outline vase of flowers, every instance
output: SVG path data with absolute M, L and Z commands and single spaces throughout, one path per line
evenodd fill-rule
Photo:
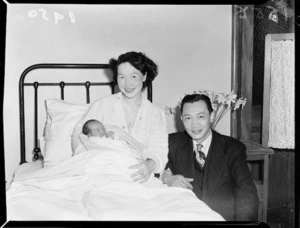
M 214 118 L 212 122 L 212 129 L 214 129 L 218 123 L 222 118 L 229 110 L 233 110 L 234 111 L 245 106 L 246 102 L 246 98 L 243 97 L 237 98 L 237 96 L 233 91 L 229 93 L 223 93 L 225 92 L 218 93 L 208 90 L 198 90 L 193 92 L 195 94 L 203 94 L 209 97 L 212 105 L 214 116 Z M 165 109 L 167 116 L 173 115 L 177 113 L 178 107 L 182 106 L 181 105 L 181 102 L 184 96 L 179 99 L 178 106 L 172 108 L 167 106 L 166 105 Z

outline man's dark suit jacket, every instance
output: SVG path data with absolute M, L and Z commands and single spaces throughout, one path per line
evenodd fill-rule
M 193 142 L 191 137 L 185 131 L 169 134 L 169 150 L 167 167 L 172 171 L 173 175 L 180 174 L 187 178 L 194 178 L 192 184 L 194 193 L 212 209 L 220 214 L 228 221 L 256 221 L 258 213 L 258 201 L 257 190 L 252 179 L 246 160 L 246 148 L 244 144 L 234 138 L 222 135 L 212 129 L 212 139 L 208 154 L 206 159 L 203 177 L 202 195 L 195 172 L 193 157 Z

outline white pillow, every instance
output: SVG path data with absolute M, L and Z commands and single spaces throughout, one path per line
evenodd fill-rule
M 76 125 L 78 121 L 82 118 L 83 114 L 88 110 L 89 104 L 85 104 L 81 105 L 69 103 L 62 100 L 56 99 L 49 99 L 45 101 L 46 108 L 47 118 L 44 131 L 45 149 L 44 154 L 44 167 L 51 166 L 55 165 L 68 158 L 72 157 L 73 152 L 71 146 L 71 136 Z

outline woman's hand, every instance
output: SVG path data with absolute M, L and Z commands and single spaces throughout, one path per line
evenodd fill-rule
M 139 163 L 135 165 L 128 167 L 131 169 L 139 169 L 131 175 L 131 179 L 132 177 L 134 182 L 138 181 L 141 183 L 142 183 L 146 182 L 149 178 L 152 172 L 154 171 L 155 167 L 155 162 L 151 159 L 142 160 L 144 159 L 138 159 L 139 161 Z

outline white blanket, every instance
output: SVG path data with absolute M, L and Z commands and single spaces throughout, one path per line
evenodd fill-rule
M 113 220 L 148 221 L 152 220 L 161 221 L 165 220 L 172 221 L 190 221 L 194 220 L 199 221 L 220 221 L 224 220 L 219 214 L 213 211 L 204 203 L 197 198 L 192 191 L 181 188 L 167 186 L 152 175 L 146 183 L 133 182 L 130 176 L 135 170 L 127 168 L 137 163 L 136 158 L 120 151 L 107 148 L 99 150 L 91 150 L 73 157 L 56 166 L 46 168 L 29 173 L 20 177 L 12 183 L 7 193 L 7 215 L 9 220 Z

